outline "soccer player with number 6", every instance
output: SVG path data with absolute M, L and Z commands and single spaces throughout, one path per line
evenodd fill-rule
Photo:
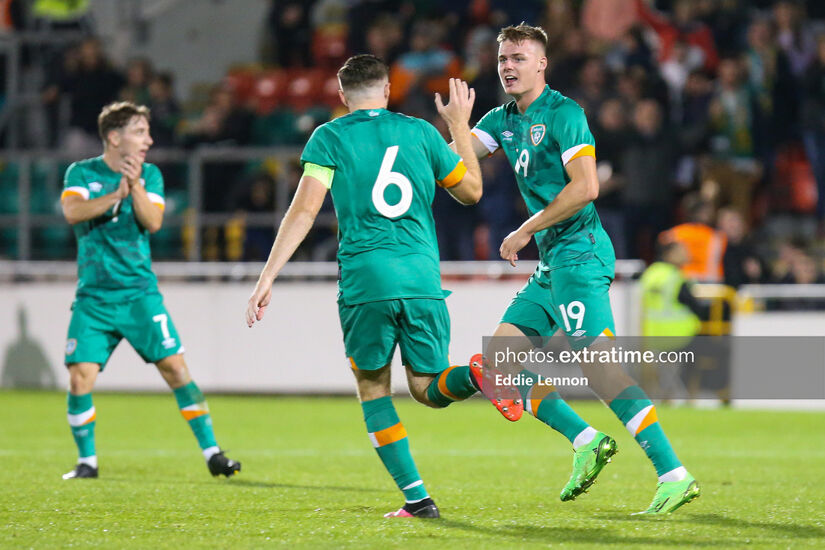
M 608 291 L 614 276 L 615 254 L 592 203 L 599 189 L 595 158 L 595 144 L 583 111 L 574 101 L 551 89 L 545 82 L 547 36 L 543 29 L 522 24 L 503 28 L 499 35 L 498 70 L 502 87 L 514 100 L 488 112 L 473 129 L 473 148 L 478 158 L 486 158 L 501 148 L 514 170 L 517 183 L 531 217 L 502 241 L 499 255 L 514 266 L 520 250 L 535 238 L 541 258 L 533 275 L 512 300 L 485 351 L 486 358 L 500 356 L 496 352 L 529 350 L 536 339 L 547 339 L 561 328 L 573 349 L 611 347 L 615 331 Z M 651 460 L 659 478 L 656 495 L 644 514 L 668 514 L 699 495 L 699 485 L 679 461 L 658 421 L 655 407 L 642 389 L 624 371 L 622 365 L 581 364 L 593 390 L 620 419 Z M 570 501 L 585 492 L 617 451 L 615 439 L 591 427 L 575 413 L 552 386 L 526 384 L 520 388 L 525 410 L 565 436 L 574 447 L 573 473 L 560 495 L 561 501 Z M 517 365 L 491 365 L 506 370 L 522 368 Z
M 458 153 L 453 152 L 437 130 L 427 121 L 388 111 L 389 86 L 387 66 L 371 54 L 351 57 L 338 72 L 340 98 L 350 113 L 316 128 L 301 156 L 304 171 L 294 198 L 278 232 L 268 260 L 247 305 L 246 320 L 249 327 L 261 320 L 270 304 L 273 282 L 310 229 L 329 189 L 339 223 L 339 313 L 349 365 L 354 373 L 368 435 L 382 462 L 404 495 L 405 505 L 385 517 L 439 518 L 440 513 L 426 489 L 411 455 L 407 433 L 396 412 L 390 396 L 390 365 L 396 346 L 400 348 L 412 397 L 425 405 L 440 408 L 475 394 L 480 386 L 481 367 L 448 365 L 450 321 L 441 286 L 439 255 L 431 207 L 437 183 L 464 205 L 478 202 L 482 192 L 480 168 L 471 147 L 469 123 L 475 93 L 461 80 L 451 79 L 449 104 L 436 97 L 437 110 L 447 123 Z M 506 400 L 497 405 L 504 409 Z
M 226 457 L 217 444 L 205 398 L 191 377 L 183 356 L 184 349 L 174 324 L 165 307 L 151 265 L 149 235 L 161 229 L 165 203 L 163 179 L 157 166 L 145 162 L 146 153 L 153 143 L 150 133 L 148 108 L 127 102 L 119 102 L 105 106 L 98 117 L 99 132 L 104 146 L 103 155 L 74 163 L 67 169 L 61 200 L 64 216 L 72 226 L 78 242 L 78 285 L 68 332 L 64 361 L 69 370 L 68 419 L 79 453 L 78 464 L 63 479 L 96 478 L 99 472 L 95 444 L 96 411 L 91 394 L 96 379 L 121 339 L 125 338 L 145 361 L 154 363 L 174 394 L 181 413 L 195 435 L 211 475 L 231 476 L 240 471 L 241 464 Z

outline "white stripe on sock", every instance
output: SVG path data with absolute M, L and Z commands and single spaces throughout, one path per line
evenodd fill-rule
M 595 437 L 598 431 L 589 426 L 583 430 L 576 436 L 573 442 L 573 447 L 575 451 L 580 447 L 587 444 L 591 443 Z
M 681 466 L 663 474 L 658 478 L 659 482 L 673 482 L 680 481 L 684 480 L 687 476 L 687 469 Z
M 429 495 L 423 498 L 415 500 L 406 500 L 405 503 L 409 504 L 416 503 L 420 502 L 428 498 L 430 498 Z
M 72 427 L 77 427 L 81 426 L 87 422 L 91 418 L 95 415 L 95 408 L 93 405 L 91 408 L 81 413 L 77 414 L 67 414 L 68 422 Z
M 423 485 L 423 480 L 419 480 L 412 483 L 407 486 L 402 488 L 402 492 L 403 491 L 422 485 Z
M 647 415 L 653 407 L 653 405 L 649 405 L 637 413 L 631 420 L 627 422 L 626 427 L 631 435 L 631 436 L 635 437 L 639 427 Z
M 80 457 L 77 462 L 81 464 L 86 464 L 94 468 L 98 468 L 98 460 L 96 454 L 88 457 Z
M 216 454 L 220 452 L 220 448 L 217 446 L 213 446 L 202 450 L 203 455 L 206 461 L 209 461 L 210 458 Z

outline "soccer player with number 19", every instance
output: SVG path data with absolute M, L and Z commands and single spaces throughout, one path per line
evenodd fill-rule
M 594 140 L 581 107 L 545 84 L 547 37 L 543 29 L 523 24 L 504 28 L 499 35 L 498 69 L 502 87 L 514 100 L 487 113 L 473 130 L 473 148 L 480 159 L 502 149 L 514 170 L 517 183 L 531 217 L 502 241 L 500 256 L 514 265 L 520 251 L 534 237 L 541 257 L 536 270 L 506 310 L 485 353 L 488 360 L 501 347 L 533 346 L 526 337 L 549 337 L 561 327 L 572 348 L 611 346 L 615 331 L 608 291 L 614 276 L 615 257 L 611 243 L 592 204 L 598 193 Z M 652 504 L 642 514 L 668 514 L 699 495 L 699 486 L 679 461 L 658 421 L 655 408 L 643 390 L 624 371 L 621 365 L 581 364 L 592 388 L 628 429 L 654 465 L 660 480 Z M 617 449 L 615 440 L 590 426 L 574 412 L 552 387 L 526 384 L 521 390 L 525 410 L 567 437 L 574 447 L 573 474 L 559 497 L 564 501 L 572 500 L 588 489 Z
M 469 122 L 475 93 L 463 82 L 451 78 L 449 104 L 445 105 L 436 96 L 436 108 L 447 123 L 458 153 L 454 153 L 431 123 L 387 110 L 389 87 L 387 66 L 371 54 L 351 57 L 338 72 L 341 99 L 350 112 L 315 129 L 301 156 L 304 171 L 294 198 L 278 232 L 268 260 L 247 305 L 246 320 L 248 327 L 261 320 L 271 301 L 271 288 L 278 274 L 308 233 L 327 193 L 331 193 L 339 224 L 339 315 L 349 364 L 356 378 L 359 397 L 370 441 L 404 496 L 405 505 L 385 517 L 434 518 L 440 515 L 418 472 L 411 453 L 408 435 L 396 412 L 390 394 L 390 365 L 395 349 L 399 345 L 412 397 L 425 405 L 440 408 L 475 394 L 480 386 L 481 367 L 448 365 L 450 322 L 441 285 L 439 257 L 431 206 L 438 184 L 464 205 L 478 202 L 482 192 L 480 169 L 472 149 Z

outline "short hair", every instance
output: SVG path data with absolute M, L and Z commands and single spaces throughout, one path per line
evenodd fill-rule
M 129 121 L 136 116 L 143 116 L 148 122 L 150 119 L 150 109 L 145 106 L 126 101 L 114 102 L 104 106 L 98 117 L 98 126 L 99 134 L 104 143 L 106 142 L 108 133 L 113 130 L 118 130 L 123 128 L 128 125 Z
M 547 49 L 548 39 L 547 34 L 543 28 L 539 26 L 533 26 L 527 25 L 524 21 L 518 25 L 513 25 L 502 28 L 497 38 L 497 42 L 500 43 L 507 41 L 518 43 L 528 40 L 536 42 L 542 45 L 543 49 Z
M 361 54 L 349 58 L 339 70 L 337 74 L 343 91 L 345 92 L 357 90 L 368 86 L 382 80 L 388 79 L 388 67 L 383 61 L 374 55 L 366 54 Z

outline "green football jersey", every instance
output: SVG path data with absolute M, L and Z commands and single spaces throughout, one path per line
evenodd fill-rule
M 437 183 L 445 188 L 454 185 L 463 178 L 466 168 L 461 160 L 432 125 L 423 120 L 382 109 L 357 110 L 318 127 L 309 140 L 301 156 L 301 162 L 332 168 L 334 172 L 330 190 L 339 225 L 339 300 L 346 305 L 401 298 L 444 298 L 441 283 L 438 248 L 431 206 Z
M 564 168 L 569 161 L 584 155 L 595 156 L 595 144 L 584 113 L 579 104 L 546 86 L 541 95 L 521 115 L 514 100 L 492 110 L 481 119 L 473 130 L 474 135 L 493 153 L 499 148 L 503 150 L 515 172 L 517 183 L 530 215 L 543 210 L 570 180 Z M 605 264 L 615 262 L 615 257 L 612 245 L 600 222 L 594 206 L 590 203 L 572 217 L 534 234 L 540 255 L 536 275 L 541 282 L 549 283 L 548 273 L 555 268 L 583 263 L 596 257 Z
M 93 219 L 72 225 L 78 243 L 78 278 L 77 297 L 91 297 L 104 302 L 116 302 L 131 299 L 150 292 L 157 292 L 157 281 L 151 267 L 149 232 L 138 223 L 132 207 L 132 198 L 130 194 L 103 215 Z M 63 196 L 78 195 L 88 200 L 94 199 L 113 192 L 118 188 L 122 175 L 111 170 L 100 156 L 74 163 L 69 166 L 65 174 Z M 141 179 L 151 202 L 164 207 L 164 189 L 162 175 L 155 165 L 144 163 Z

